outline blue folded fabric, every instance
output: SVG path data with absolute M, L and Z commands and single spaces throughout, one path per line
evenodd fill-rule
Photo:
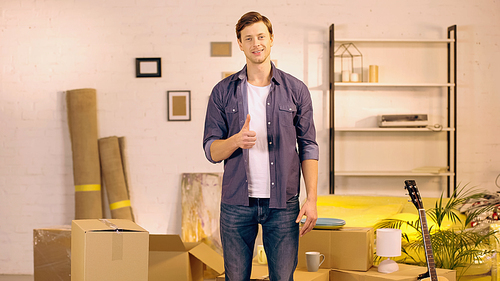
M 341 219 L 331 218 L 318 218 L 315 226 L 314 229 L 337 229 L 343 227 L 346 223 L 345 221 Z M 307 218 L 303 218 L 301 221 L 302 224 L 304 224 Z

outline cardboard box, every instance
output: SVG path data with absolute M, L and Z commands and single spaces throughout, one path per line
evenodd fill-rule
M 317 251 L 325 255 L 325 260 L 319 268 L 330 269 L 357 270 L 362 271 L 366 271 L 370 269 L 373 264 L 374 251 L 373 249 L 374 235 L 373 228 L 355 228 L 345 227 L 337 230 L 320 230 L 314 229 L 299 239 L 299 245 L 298 268 L 306 268 L 306 262 L 305 253 L 311 251 Z
M 146 281 L 148 278 L 148 260 L 149 234 L 146 230 L 129 220 L 119 219 L 90 219 L 86 220 L 76 220 L 72 221 L 71 238 L 71 271 L 72 281 L 96 281 L 109 280 L 132 281 Z
M 68 225 L 59 227 L 39 229 L 34 229 L 33 234 L 34 271 L 34 281 L 52 281 L 56 280 L 63 281 L 71 281 L 71 226 Z
M 166 280 L 187 281 L 203 281 L 204 277 L 204 265 L 209 267 L 219 274 L 224 273 L 224 266 L 223 257 L 212 249 L 207 245 L 201 242 L 185 242 L 184 244 L 178 235 L 154 235 L 150 235 L 149 262 L 149 281 L 162 281 Z
M 309 272 L 305 269 L 297 269 L 294 273 L 294 281 L 329 281 L 329 270 L 325 269 L 320 269 L 316 272 Z M 253 263 L 250 281 L 269 280 L 268 266 L 259 264 Z M 225 275 L 221 275 L 216 278 L 216 281 L 225 281 Z
M 427 272 L 427 267 L 423 267 L 403 264 L 399 264 L 399 270 L 395 272 L 386 274 L 378 272 L 378 268 L 374 267 L 370 268 L 367 272 L 352 271 L 333 269 L 330 272 L 330 280 L 341 281 L 384 281 L 388 280 L 407 281 L 416 281 L 418 275 L 422 274 Z M 436 271 L 438 277 L 444 277 L 448 279 L 448 281 L 456 281 L 456 270 L 450 270 L 437 268 Z

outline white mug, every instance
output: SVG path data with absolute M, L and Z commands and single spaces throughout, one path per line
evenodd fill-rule
M 318 271 L 318 270 L 321 265 L 325 260 L 325 256 L 319 252 L 306 252 L 306 260 L 307 268 L 309 272 L 314 272 Z M 320 257 L 322 257 L 322 261 L 321 259 Z
M 258 245 L 257 248 L 257 262 L 260 264 L 267 264 L 267 257 L 265 252 L 264 247 L 263 245 Z

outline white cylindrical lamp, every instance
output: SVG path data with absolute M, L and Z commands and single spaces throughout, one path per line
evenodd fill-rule
M 387 257 L 387 259 L 381 262 L 378 267 L 378 272 L 385 273 L 389 273 L 397 271 L 399 267 L 396 262 L 390 259 L 390 257 L 394 257 L 401 256 L 401 229 L 382 228 L 377 230 L 376 237 L 376 252 L 378 256 L 383 257 Z

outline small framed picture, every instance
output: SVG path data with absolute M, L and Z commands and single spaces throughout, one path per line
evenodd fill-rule
M 136 77 L 161 77 L 161 58 L 136 58 Z
M 167 91 L 167 103 L 168 117 L 168 121 L 190 121 L 191 119 L 190 91 L 186 90 L 182 90 L 180 91 Z
M 211 57 L 231 57 L 232 47 L 232 43 L 230 42 L 211 42 L 211 49 L 210 54 L 211 52 Z

